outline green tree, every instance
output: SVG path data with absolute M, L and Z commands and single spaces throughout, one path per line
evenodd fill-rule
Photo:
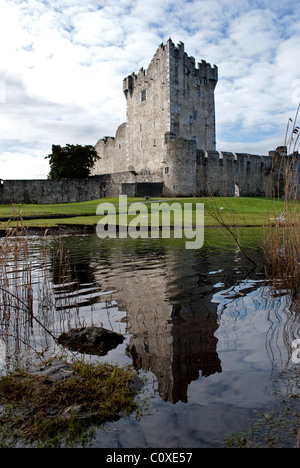
M 50 160 L 50 171 L 48 175 L 48 179 L 71 178 L 84 178 L 88 177 L 95 162 L 99 157 L 93 146 L 89 145 L 84 146 L 67 144 L 64 148 L 59 145 L 52 145 L 52 153 L 44 158 Z

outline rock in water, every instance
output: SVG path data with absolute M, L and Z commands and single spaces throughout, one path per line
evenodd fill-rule
M 91 327 L 84 327 L 70 330 L 69 332 L 63 332 L 58 338 L 58 342 L 73 351 L 77 351 L 84 353 L 103 356 L 107 354 L 110 350 L 115 348 L 124 341 L 124 337 L 120 334 L 114 332 L 101 327 L 89 326 Z

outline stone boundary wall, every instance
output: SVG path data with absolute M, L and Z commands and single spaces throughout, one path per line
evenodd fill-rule
M 27 204 L 48 204 L 71 203 L 87 201 L 106 197 L 119 196 L 122 192 L 122 183 L 133 183 L 137 181 L 135 175 L 129 171 L 123 173 L 107 174 L 81 179 L 33 180 L 4 180 L 0 185 L 0 204 L 10 204 L 14 203 Z
M 285 164 L 282 164 L 282 156 L 275 157 L 271 155 L 267 156 L 244 153 L 238 153 L 197 150 L 196 141 L 179 138 L 169 139 L 166 143 L 166 151 L 165 164 L 167 171 L 163 170 L 162 178 L 164 183 L 164 195 L 169 196 L 228 196 L 257 197 L 270 196 L 277 194 L 284 195 L 285 175 Z
M 263 156 L 244 153 L 237 153 L 210 151 L 197 151 L 197 170 L 198 174 L 197 178 L 198 184 L 197 191 L 199 195 L 203 194 L 217 196 L 241 196 L 253 197 L 272 196 L 272 192 L 278 193 L 278 187 L 280 187 L 280 191 L 284 192 L 284 176 L 282 168 L 280 169 L 279 164 L 274 164 L 274 158 L 271 156 Z

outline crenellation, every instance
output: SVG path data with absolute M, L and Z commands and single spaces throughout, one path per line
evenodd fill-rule
M 222 154 L 222 156 L 223 164 L 227 166 L 233 165 L 234 161 L 234 154 L 229 152 L 224 152 L 220 153 L 220 159 Z
M 216 151 L 206 151 L 205 153 L 205 157 L 206 157 L 209 164 L 216 164 L 217 160 L 218 162 L 220 158 L 220 153 Z
M 204 60 L 201 60 L 203 61 L 197 63 L 197 67 L 195 69 L 195 75 L 201 79 L 205 78 L 216 83 L 210 83 L 215 86 L 216 86 L 218 79 L 218 67 L 215 65 L 212 66 Z
M 239 165 L 246 165 L 249 160 L 249 154 L 243 153 L 236 153 L 237 159 Z

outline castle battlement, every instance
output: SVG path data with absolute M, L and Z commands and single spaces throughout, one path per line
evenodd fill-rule
M 180 42 L 177 46 L 169 39 L 168 45 L 173 54 L 175 59 L 182 59 L 185 67 L 185 72 L 188 76 L 190 74 L 193 76 L 201 78 L 207 78 L 211 80 L 218 81 L 218 67 L 215 65 L 211 66 L 211 64 L 202 59 L 201 62 L 197 62 L 193 56 L 188 56 L 184 49 L 184 43 Z
M 207 64 L 203 59 L 202 61 L 197 63 L 195 70 L 195 76 L 200 78 L 207 78 L 207 79 L 215 82 L 215 84 L 217 83 L 218 79 L 218 67 L 215 65 L 211 66 L 208 62 Z

